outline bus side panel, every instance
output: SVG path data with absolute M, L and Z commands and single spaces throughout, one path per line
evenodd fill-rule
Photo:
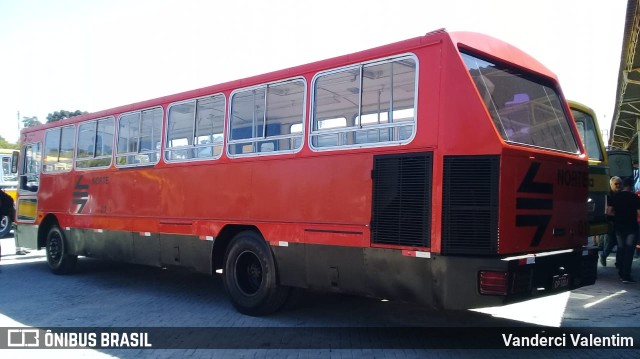
M 171 234 L 162 234 L 147 232 L 131 232 L 75 228 L 71 228 L 64 231 L 68 241 L 68 250 L 70 254 L 154 266 L 178 266 L 188 268 L 200 273 L 211 274 L 212 270 L 211 260 L 212 246 L 212 241 L 201 240 L 194 236 Z
M 74 180 L 54 179 L 47 175 L 43 187 L 49 186 L 57 189 L 41 193 L 40 213 L 60 212 L 74 214 L 73 221 L 94 228 L 105 218 L 113 218 L 108 224 L 112 229 L 139 231 L 157 231 L 158 228 L 143 228 L 139 225 L 145 221 L 131 222 L 132 216 L 150 219 L 158 225 L 158 220 L 187 220 L 210 219 L 248 222 L 266 221 L 302 222 L 311 218 L 320 223 L 367 224 L 370 216 L 371 154 L 346 155 L 327 157 L 323 156 L 283 161 L 245 161 L 232 164 L 196 165 L 192 167 L 114 171 L 102 173 L 79 173 L 66 177 Z M 74 204 L 73 191 L 76 182 L 87 186 L 83 205 Z M 135 196 L 123 188 L 135 188 Z M 108 184 L 94 184 L 100 180 Z M 261 203 L 252 207 L 250 203 Z M 127 228 L 128 223 L 136 227 Z M 191 230 L 189 226 L 184 226 L 187 231 Z
M 68 213 L 69 209 L 79 207 L 79 205 L 73 203 L 74 199 L 83 199 L 79 196 L 73 197 L 82 191 L 74 190 L 77 185 L 74 180 L 79 177 L 69 173 L 62 173 L 48 174 L 44 173 L 40 175 L 40 182 L 38 192 L 38 214 L 59 213 Z
M 102 230 L 103 229 L 85 229 L 73 228 L 65 233 L 70 244 L 69 252 L 86 256 L 133 263 L 133 250 L 131 233 L 127 232 Z
M 53 202 L 62 202 L 73 215 L 74 224 L 94 228 L 108 227 L 116 230 L 167 232 L 165 223 L 179 223 L 168 230 L 197 235 L 192 224 L 196 221 L 238 221 L 249 224 L 265 221 L 270 222 L 301 223 L 310 221 L 326 224 L 349 224 L 368 225 L 370 218 L 370 211 L 372 154 L 345 154 L 328 157 L 321 156 L 281 161 L 245 161 L 232 164 L 196 165 L 191 167 L 116 171 L 105 173 L 85 173 L 74 176 L 75 180 L 87 185 L 86 201 L 82 207 L 73 203 L 71 181 L 56 186 L 61 192 L 49 192 L 46 203 L 48 209 L 52 211 Z M 108 184 L 92 184 L 102 177 L 108 178 Z M 135 197 L 123 188 L 135 188 Z M 206 235 L 215 235 L 214 230 L 214 225 Z
M 377 298 L 392 299 L 420 303 L 432 307 L 442 307 L 442 304 L 435 291 L 439 280 L 433 273 L 434 258 L 422 258 L 404 255 L 403 251 L 375 248 L 370 248 L 364 251 L 364 258 L 366 269 L 366 277 L 369 295 Z
M 309 222 L 332 224 L 368 224 L 370 220 L 372 154 L 335 154 L 331 156 L 320 156 L 282 161 L 261 161 L 253 163 L 252 201 L 261 205 L 251 206 L 251 218 L 264 221 Z
M 429 306 L 443 306 L 433 289 L 434 280 L 431 274 L 433 260 L 407 256 L 398 250 L 375 248 L 362 248 L 342 246 L 299 244 L 294 244 L 287 247 L 273 247 L 278 259 L 277 264 L 280 278 L 285 277 L 289 279 L 281 280 L 282 284 L 325 291 L 358 295 L 384 299 L 394 299 L 419 303 Z M 287 260 L 292 255 L 299 255 L 303 249 L 305 253 L 306 263 L 304 272 L 287 265 Z M 303 285 L 299 275 L 288 273 L 289 269 L 306 273 Z M 290 281 L 294 277 L 298 277 L 299 281 Z
M 176 266 L 185 267 L 204 274 L 212 274 L 212 242 L 198 239 L 198 237 L 192 236 L 169 234 L 159 234 L 160 245 L 161 263 L 168 266 Z M 144 243 L 150 236 L 144 233 L 136 237 L 134 234 L 134 248 L 139 249 L 136 245 L 138 243 Z M 142 251 L 135 252 L 140 258 L 144 258 Z

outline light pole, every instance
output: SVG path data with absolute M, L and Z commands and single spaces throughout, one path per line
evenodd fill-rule
M 17 114 L 17 125 L 18 135 L 20 132 L 20 112 L 18 109 Z M 16 142 L 19 142 L 20 138 L 19 134 L 18 136 L 18 141 Z

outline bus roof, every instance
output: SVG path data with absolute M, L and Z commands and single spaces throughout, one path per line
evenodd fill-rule
M 508 64 L 517 67 L 526 68 L 528 72 L 533 71 L 543 76 L 551 78 L 554 82 L 558 82 L 556 75 L 549 69 L 537 60 L 518 48 L 508 43 L 490 36 L 472 32 L 453 32 L 449 34 L 453 42 L 458 48 L 471 50 L 475 53 L 480 52 L 488 58 L 494 58 L 498 54 L 499 62 Z

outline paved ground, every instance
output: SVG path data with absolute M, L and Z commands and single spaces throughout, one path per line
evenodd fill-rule
M 235 339 L 249 343 L 245 349 L 241 345 L 227 349 L 176 349 L 26 350 L 22 349 L 0 350 L 0 357 L 82 357 L 167 358 L 179 357 L 286 358 L 435 357 L 442 358 L 465 357 L 495 358 L 499 356 L 540 358 L 541 350 L 469 349 L 443 344 L 446 349 L 417 349 L 410 344 L 402 345 L 383 339 L 371 332 L 371 328 L 384 328 L 384 335 L 423 335 L 436 340 L 447 337 L 447 330 L 481 338 L 485 331 L 523 327 L 574 328 L 587 333 L 626 327 L 640 333 L 640 284 L 623 284 L 617 279 L 612 255 L 606 268 L 600 267 L 598 284 L 583 289 L 504 307 L 470 311 L 434 311 L 412 305 L 355 297 L 314 293 L 305 293 L 296 305 L 274 315 L 260 318 L 249 317 L 237 313 L 226 298 L 221 279 L 194 274 L 181 270 L 144 267 L 80 258 L 75 275 L 57 276 L 50 273 L 46 265 L 44 251 L 35 251 L 25 256 L 16 256 L 11 236 L 0 240 L 3 254 L 0 263 L 0 327 L 161 327 L 178 327 L 181 338 L 187 341 L 202 335 L 210 335 L 212 342 Z M 630 358 L 639 356 L 637 349 L 544 349 L 544 356 L 568 358 Z M 274 336 L 295 335 L 318 336 L 311 345 L 291 348 L 281 342 L 268 349 Z M 640 260 L 634 262 L 634 276 L 640 279 Z M 218 331 L 209 328 L 232 328 Z M 640 344 L 640 334 L 634 340 Z

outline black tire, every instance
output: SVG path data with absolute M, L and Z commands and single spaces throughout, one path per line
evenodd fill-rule
M 225 255 L 223 277 L 224 285 L 234 307 L 240 312 L 247 315 L 258 316 L 273 313 L 282 307 L 286 301 L 291 288 L 278 285 L 274 258 L 268 245 L 258 233 L 251 231 L 245 231 L 236 235 L 232 240 Z
M 9 235 L 10 232 L 12 227 L 12 217 L 8 215 L 5 215 L 0 218 L 0 238 L 3 238 Z
M 46 242 L 46 250 L 47 262 L 52 272 L 56 274 L 68 274 L 74 270 L 77 260 L 77 255 L 72 255 L 67 253 L 67 243 L 64 234 L 57 225 L 52 226 L 47 235 Z

